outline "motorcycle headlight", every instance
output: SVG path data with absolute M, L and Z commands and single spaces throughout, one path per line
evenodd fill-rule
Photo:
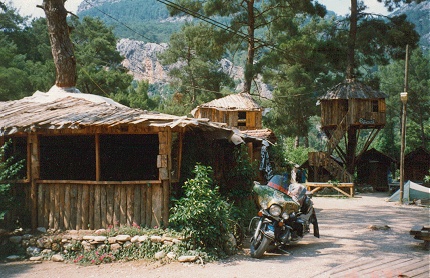
M 289 219 L 289 214 L 286 212 L 285 211 L 282 215 L 282 218 L 286 220 Z
M 276 217 L 279 217 L 280 216 L 282 212 L 282 208 L 278 205 L 272 205 L 269 210 L 270 214 Z

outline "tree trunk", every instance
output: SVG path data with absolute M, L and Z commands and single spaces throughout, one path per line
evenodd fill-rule
M 250 0 L 252 1 L 247 1 L 248 15 L 248 48 L 247 59 L 245 67 L 244 85 L 244 89 L 243 91 L 247 93 L 250 93 L 254 72 L 253 66 L 255 53 L 254 30 L 255 26 L 254 13 L 254 0 Z
M 66 20 L 67 15 L 67 11 L 64 6 L 65 0 L 44 0 L 41 7 L 44 11 L 46 16 L 48 29 L 50 40 L 52 53 L 56 69 L 56 79 L 55 84 L 59 87 L 75 87 L 77 78 L 76 65 L 76 58 L 75 60 L 73 45 L 69 36 L 69 27 Z
M 347 67 L 346 78 L 349 79 L 353 79 L 355 76 L 354 69 L 355 71 L 355 47 L 357 31 L 357 21 L 358 13 L 357 4 L 357 0 L 351 0 L 351 8 L 350 23 L 350 27 L 348 41 L 347 63 Z

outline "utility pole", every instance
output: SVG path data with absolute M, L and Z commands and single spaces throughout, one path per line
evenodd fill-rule
M 405 70 L 404 91 L 400 94 L 400 98 L 402 103 L 402 107 L 401 130 L 401 142 L 400 165 L 400 178 L 399 203 L 403 205 L 404 187 L 404 158 L 405 152 L 406 130 L 406 107 L 408 95 L 407 90 L 408 92 L 408 75 L 409 53 L 409 45 L 407 45 L 406 48 Z

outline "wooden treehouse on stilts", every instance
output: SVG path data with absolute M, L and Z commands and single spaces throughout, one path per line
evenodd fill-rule
M 330 187 L 335 189 L 346 196 L 352 197 L 354 193 L 353 175 L 357 159 L 362 153 L 366 151 L 376 136 L 385 124 L 386 110 L 385 101 L 386 95 L 367 86 L 353 79 L 348 79 L 343 82 L 330 89 L 325 95 L 320 98 L 321 112 L 321 128 L 328 138 L 325 152 L 309 152 L 309 158 L 310 174 L 308 178 L 308 190 L 315 192 L 325 187 Z M 358 144 L 363 129 L 369 131 L 365 139 L 364 144 Z M 340 159 L 341 163 L 332 157 L 336 156 Z M 330 180 L 334 180 L 337 182 L 327 182 L 327 176 Z M 343 190 L 349 188 L 349 193 Z

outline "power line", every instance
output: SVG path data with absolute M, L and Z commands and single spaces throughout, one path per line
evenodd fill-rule
M 138 32 L 124 23 L 115 18 L 109 14 L 100 9 L 96 6 L 86 0 L 82 0 L 85 2 L 101 13 L 122 25 L 134 33 L 149 41 L 151 41 L 152 40 L 148 38 L 142 34 Z

